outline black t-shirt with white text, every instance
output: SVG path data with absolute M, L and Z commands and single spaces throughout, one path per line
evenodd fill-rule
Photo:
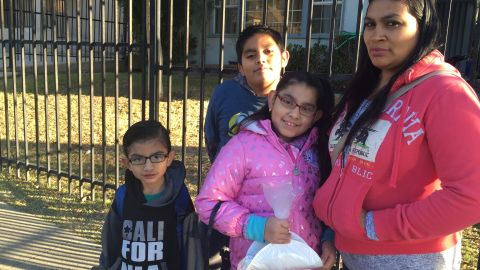
M 176 234 L 176 221 L 175 204 L 173 203 L 158 207 L 148 206 L 140 202 L 127 190 L 124 203 L 122 234 L 123 239 L 121 248 L 122 264 L 121 269 L 144 270 L 148 269 L 171 270 L 180 269 L 180 258 L 178 244 Z

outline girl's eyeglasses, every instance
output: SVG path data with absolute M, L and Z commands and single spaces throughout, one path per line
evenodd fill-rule
M 314 105 L 310 104 L 304 104 L 300 105 L 296 103 L 296 102 L 293 97 L 288 96 L 284 96 L 277 94 L 276 96 L 284 107 L 290 110 L 293 110 L 297 107 L 299 107 L 299 113 L 303 115 L 309 117 L 313 116 L 316 112 L 318 108 Z
M 129 158 L 129 162 L 133 165 L 142 165 L 146 164 L 147 159 L 150 160 L 151 163 L 160 163 L 164 161 L 168 155 L 168 154 L 163 153 L 159 152 L 160 153 L 156 153 L 147 157 L 139 155 L 133 155 Z

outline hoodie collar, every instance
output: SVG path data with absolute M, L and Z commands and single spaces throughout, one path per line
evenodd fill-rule
M 396 80 L 391 89 L 391 92 L 394 92 L 404 85 L 405 85 L 428 73 L 439 70 L 446 70 L 456 74 L 460 75 L 459 71 L 454 67 L 444 61 L 444 57 L 442 53 L 438 50 L 434 50 L 427 55 L 408 69 Z
M 131 190 L 134 197 L 140 202 L 146 205 L 150 206 L 157 207 L 169 204 L 175 200 L 179 193 L 184 183 L 186 172 L 185 168 L 182 162 L 174 160 L 167 170 L 165 174 L 165 180 L 164 189 L 162 193 L 162 197 L 147 203 L 143 193 L 143 187 L 140 180 L 137 179 L 130 170 L 127 169 L 125 175 L 125 182 L 127 189 Z
M 272 128 L 272 124 L 270 119 L 266 119 L 262 120 L 256 121 L 251 122 L 242 129 L 247 130 L 251 132 L 259 134 L 267 137 L 274 138 L 274 141 L 284 148 L 282 145 L 284 144 Z M 303 135 L 299 136 L 299 140 L 300 138 L 304 142 L 302 149 L 306 149 L 307 148 L 314 143 L 317 138 L 317 128 L 313 127 L 310 131 Z M 293 142 L 297 142 L 296 138 Z M 301 137 L 305 135 L 305 138 Z
M 257 96 L 257 94 L 248 84 L 246 80 L 245 76 L 244 76 L 240 73 L 239 73 L 232 79 L 235 81 L 239 84 L 246 90 L 247 90 L 253 94 L 255 96 Z

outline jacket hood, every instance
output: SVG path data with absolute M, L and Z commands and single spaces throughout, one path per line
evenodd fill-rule
M 134 197 L 140 202 L 148 206 L 158 207 L 173 203 L 178 195 L 181 189 L 184 184 L 184 180 L 186 175 L 186 171 L 184 166 L 182 162 L 175 160 L 171 164 L 167 169 L 165 176 L 165 186 L 161 197 L 155 200 L 148 202 L 147 203 L 143 193 L 143 187 L 141 181 L 136 178 L 131 171 L 127 169 L 125 175 L 125 183 L 128 190 L 133 191 Z
M 267 137 L 275 145 L 279 145 L 273 141 L 281 142 L 281 140 L 272 128 L 272 124 L 270 119 L 264 119 L 262 120 L 249 122 L 246 126 L 242 126 L 241 128 L 243 131 L 247 131 L 259 134 Z M 303 148 L 307 148 L 311 146 L 316 140 L 318 136 L 318 132 L 316 126 L 307 131 L 308 137 L 304 144 Z
M 257 96 L 257 94 L 248 84 L 246 80 L 245 76 L 240 73 L 238 73 L 233 79 L 233 81 L 237 82 L 243 89 L 250 92 L 255 96 Z
M 454 75 L 461 76 L 460 72 L 453 66 L 445 62 L 443 54 L 437 50 L 434 50 L 408 69 L 396 80 L 392 87 L 391 93 L 395 92 L 401 87 L 412 82 L 417 79 L 431 72 L 438 71 L 447 71 Z M 394 158 L 392 164 L 392 171 L 389 182 L 391 187 L 396 187 L 397 177 L 398 175 L 401 152 L 401 147 L 400 147 L 403 133 L 401 128 L 395 135 L 395 141 L 397 142 L 394 146 Z M 407 114 L 408 106 L 403 106 L 400 115 L 399 123 L 403 123 Z M 409 105 L 412 95 L 412 91 L 405 93 L 405 103 Z
M 394 92 L 404 85 L 407 84 L 424 75 L 431 72 L 441 70 L 448 71 L 459 76 L 461 76 L 460 72 L 453 66 L 445 62 L 443 54 L 439 50 L 434 50 L 431 52 L 418 62 L 405 71 L 395 82 L 392 87 L 391 92 Z

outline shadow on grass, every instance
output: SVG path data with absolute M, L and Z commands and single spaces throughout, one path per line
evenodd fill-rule
M 55 188 L 47 187 L 44 181 L 40 181 L 39 183 L 16 178 L 13 174 L 9 174 L 5 165 L 0 173 L 0 201 L 7 203 L 24 212 L 36 215 L 47 221 L 57 224 L 59 227 L 71 230 L 82 236 L 99 242 L 101 227 L 107 208 L 103 205 L 101 201 L 83 201 L 74 194 L 69 194 L 63 191 L 58 192 Z
M 41 172 L 36 180 L 34 175 L 30 177 L 29 181 L 25 181 L 25 169 L 20 169 L 20 176 L 18 179 L 15 175 L 16 168 L 10 167 L 10 173 L 4 161 L 0 173 L 0 201 L 7 203 L 22 211 L 36 215 L 63 228 L 71 230 L 82 236 L 100 242 L 100 233 L 104 217 L 113 198 L 114 190 L 107 191 L 107 200 L 104 206 L 102 199 L 102 192 L 101 188 L 96 188 L 96 201 L 89 200 L 89 184 L 84 184 L 84 197 L 80 199 L 79 192 L 79 181 L 73 181 L 72 193 L 70 195 L 66 188 L 67 184 L 62 184 L 60 188 L 57 186 L 56 181 L 52 181 L 51 185 L 47 185 L 46 174 Z M 189 189 L 191 196 L 195 197 L 197 190 L 197 167 L 198 157 L 196 156 L 198 148 L 188 148 L 185 163 L 187 170 L 186 184 Z M 110 176 L 114 175 L 114 164 L 108 163 L 109 182 L 113 182 Z M 202 179 L 209 166 L 208 158 L 205 157 Z M 182 150 L 179 146 L 173 148 L 178 154 Z M 120 184 L 123 184 L 123 176 L 120 178 Z M 123 169 L 120 169 L 120 175 L 124 173 Z M 62 183 L 66 183 L 66 179 L 62 179 Z M 109 161 L 115 161 L 111 157 Z M 45 160 L 45 155 L 41 157 Z M 181 157 L 177 154 L 178 159 Z

